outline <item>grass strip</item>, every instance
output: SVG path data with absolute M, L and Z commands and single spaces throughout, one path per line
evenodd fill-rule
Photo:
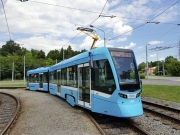
M 166 100 L 174 102 L 176 102 L 180 103 L 180 86 L 169 86 L 155 85 L 151 85 L 143 84 L 142 89 L 142 96 L 145 97 L 157 98 L 158 99 Z

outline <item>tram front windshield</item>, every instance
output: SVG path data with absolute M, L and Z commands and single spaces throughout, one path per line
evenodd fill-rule
M 138 73 L 135 61 L 134 56 L 132 52 L 113 52 L 115 51 L 111 52 L 111 54 L 116 70 L 117 75 L 119 80 L 120 89 L 124 91 L 135 91 L 139 89 L 140 88 L 139 81 Z

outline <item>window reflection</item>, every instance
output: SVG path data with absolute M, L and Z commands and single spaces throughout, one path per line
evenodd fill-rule
M 95 90 L 99 91 L 104 93 L 111 94 L 113 93 L 116 87 L 115 88 L 115 83 L 113 74 L 109 63 L 108 60 L 104 59 L 106 60 L 100 60 L 94 61 L 93 66 L 94 64 L 92 71 L 91 77 L 92 81 L 91 83 L 92 85 L 92 89 Z

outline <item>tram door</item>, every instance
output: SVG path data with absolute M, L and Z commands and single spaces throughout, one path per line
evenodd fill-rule
M 61 91 L 61 70 L 57 70 L 57 95 L 61 96 L 60 95 Z
M 26 78 L 27 84 L 26 82 L 26 86 L 29 90 L 29 82 L 31 74 L 29 76 L 28 74 Z
M 91 72 L 89 68 L 89 63 L 85 63 L 85 64 L 78 65 L 78 90 L 79 88 L 78 95 L 78 104 L 82 105 L 86 107 L 91 108 L 91 89 L 90 85 L 91 87 L 90 80 L 91 79 L 90 76 Z
M 43 73 L 39 73 L 39 89 L 42 90 L 43 88 Z

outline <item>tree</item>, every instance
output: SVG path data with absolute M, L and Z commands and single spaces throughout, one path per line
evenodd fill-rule
M 45 52 L 41 50 L 40 50 L 37 55 L 37 58 L 40 59 L 45 59 Z
M 172 62 L 170 61 L 177 60 L 177 59 L 172 56 L 169 56 L 165 58 L 165 64 L 168 64 Z
M 18 55 L 22 55 L 22 50 L 20 46 L 21 45 L 16 43 L 12 40 L 8 41 L 7 41 L 5 45 L 3 45 L 0 51 L 0 54 L 3 56 L 7 56 L 9 54 L 14 55 L 16 52 Z
M 73 52 L 74 52 L 71 47 L 70 44 L 67 49 L 66 51 L 65 49 L 65 58 L 67 59 L 73 56 Z
M 25 71 L 27 72 L 28 70 L 37 68 L 42 67 L 50 66 L 55 64 L 56 60 L 57 59 L 59 63 L 62 59 L 63 61 L 63 52 L 66 59 L 74 56 L 78 54 L 86 51 L 85 49 L 80 51 L 76 51 L 72 50 L 71 46 L 68 46 L 68 48 L 63 50 L 63 48 L 60 49 L 62 50 L 51 50 L 48 54 L 46 58 L 45 53 L 43 50 L 38 51 L 40 50 L 31 49 L 30 51 L 23 47 L 20 47 L 20 44 L 15 43 L 13 40 L 9 40 L 11 41 L 7 41 L 7 43 L 0 48 L 0 55 L 1 79 L 11 79 L 12 75 L 12 66 L 14 62 L 14 78 L 17 79 L 22 79 L 24 75 L 24 55 L 25 57 Z
M 56 50 L 50 50 L 48 54 L 47 53 L 47 58 L 51 58 L 52 60 L 56 60 L 56 59 L 60 60 L 60 52 L 59 51 L 55 49 Z M 62 60 L 62 59 L 61 58 L 61 60 Z
M 169 63 L 168 67 L 169 71 L 172 76 L 180 76 L 180 62 L 177 60 L 173 60 Z
M 46 61 L 46 66 L 51 66 L 55 64 L 55 61 L 50 58 L 47 58 Z
M 141 71 L 146 68 L 146 64 L 143 62 L 138 65 L 138 70 Z
M 32 56 L 34 59 L 38 58 L 38 55 L 39 51 L 34 49 L 30 49 L 32 50 L 30 51 L 32 55 Z
M 152 62 L 151 60 L 151 67 L 156 67 L 157 66 L 159 61 L 156 61 Z
M 79 52 L 81 53 L 86 52 L 88 50 L 84 49 Z
M 179 61 L 177 59 L 172 56 L 169 56 L 165 58 L 164 66 L 166 73 L 167 74 L 171 75 L 171 69 L 173 68 L 168 68 L 171 66 L 169 64 L 173 61 Z

